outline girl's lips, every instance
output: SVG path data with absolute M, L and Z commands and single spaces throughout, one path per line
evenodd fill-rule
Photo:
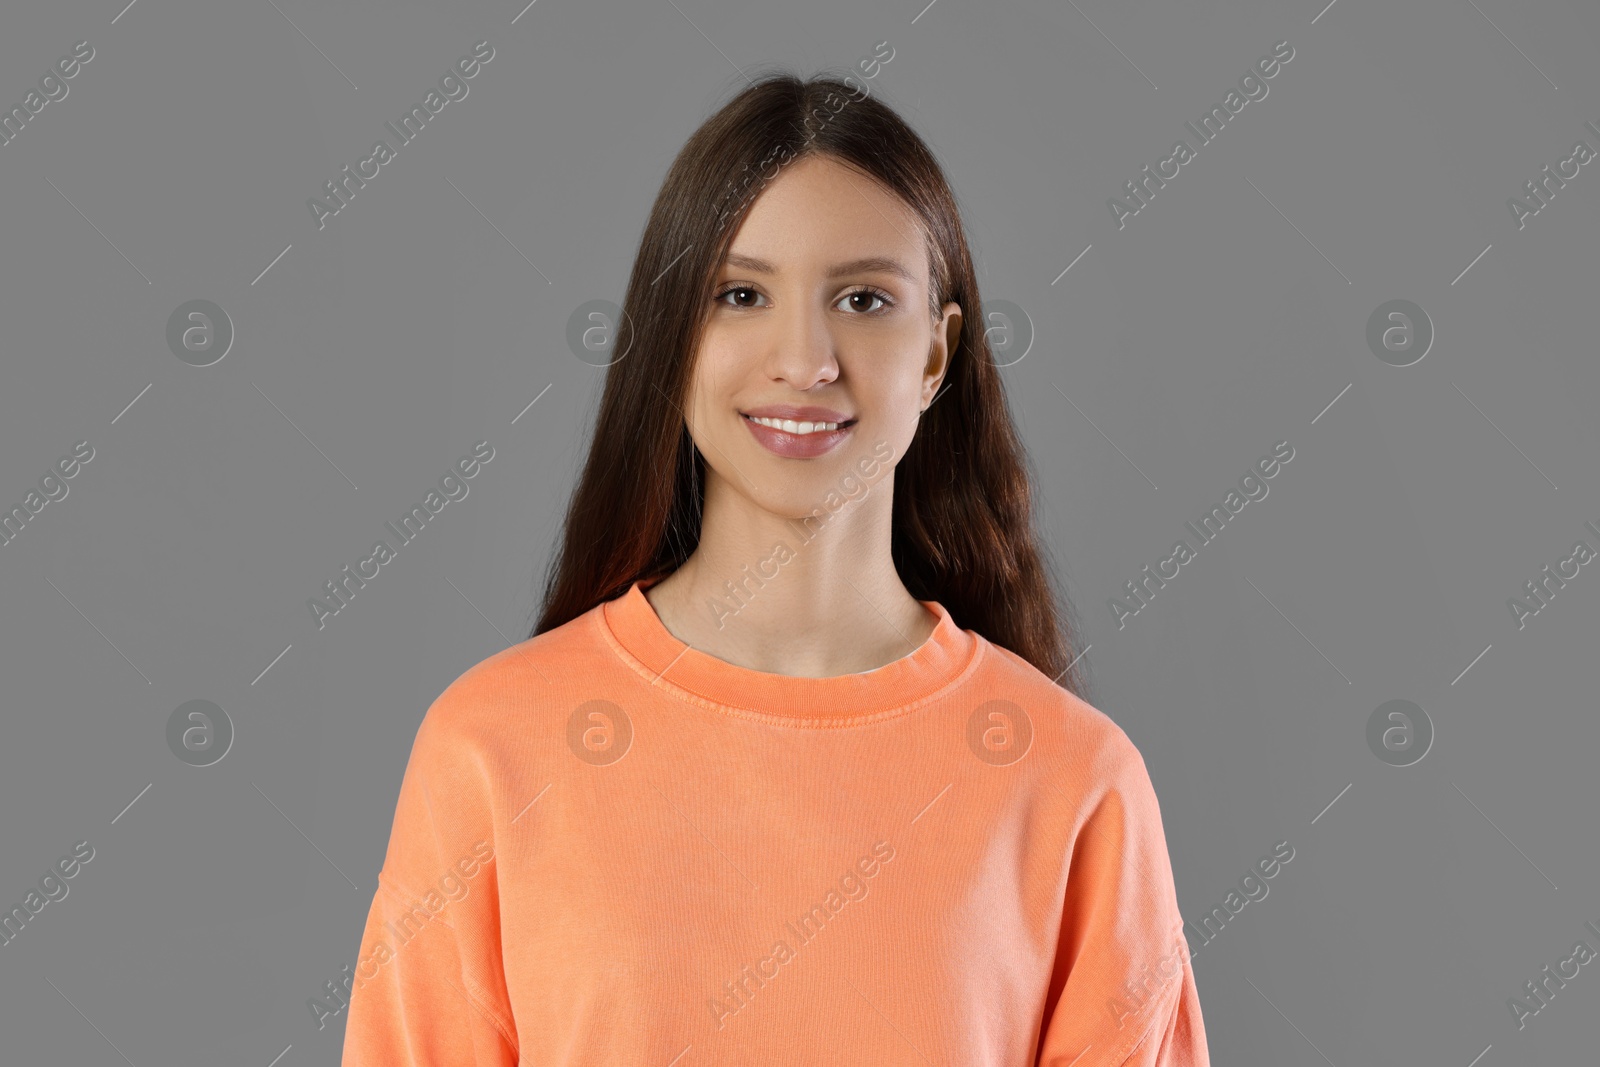
M 856 420 L 845 421 L 835 431 L 794 434 L 757 423 L 748 416 L 742 416 L 743 421 L 760 444 L 774 454 L 788 458 L 814 458 L 825 454 L 840 444 L 851 432 Z

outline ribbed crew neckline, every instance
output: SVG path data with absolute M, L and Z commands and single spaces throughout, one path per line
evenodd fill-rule
M 982 643 L 976 635 L 960 628 L 944 606 L 933 600 L 918 600 L 937 620 L 932 632 L 915 651 L 871 671 L 821 678 L 799 677 L 763 672 L 735 665 L 687 645 L 667 630 L 643 591 L 655 582 L 639 579 L 623 595 L 602 604 L 595 621 L 608 642 L 626 663 L 653 682 L 696 704 L 741 717 L 787 724 L 839 725 L 905 714 L 963 680 L 976 666 Z

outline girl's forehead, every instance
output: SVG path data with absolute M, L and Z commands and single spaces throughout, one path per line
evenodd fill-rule
M 814 211 L 823 206 L 833 209 L 831 213 L 851 217 L 873 216 L 903 230 L 906 220 L 916 214 L 894 192 L 868 173 L 826 155 L 810 155 L 782 166 L 749 188 L 745 195 L 754 197 L 749 216 L 795 211 Z

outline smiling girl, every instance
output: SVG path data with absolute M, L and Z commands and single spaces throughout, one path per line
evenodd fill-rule
M 977 282 L 955 198 L 927 145 L 888 107 L 833 80 L 775 76 L 749 86 L 695 132 L 668 171 L 642 236 L 590 446 L 532 636 L 465 671 L 430 706 L 414 742 L 360 956 L 406 932 L 352 995 L 344 1065 L 752 1065 L 803 1064 L 1208 1067 L 1205 1035 L 1156 797 L 1141 755 L 1119 726 L 1085 700 L 1072 637 L 1033 528 L 1027 463 L 984 332 Z M 471 894 L 436 916 L 415 897 L 479 839 L 493 844 Z

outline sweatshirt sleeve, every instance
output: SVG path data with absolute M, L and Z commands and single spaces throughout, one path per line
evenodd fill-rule
M 1204 1027 L 1157 800 L 1141 754 L 1120 730 L 1092 763 L 1092 779 L 1100 783 L 1086 799 L 1070 858 L 1061 928 L 1036 1067 L 1210 1067 Z
M 367 918 L 351 988 L 341 1067 L 514 1067 L 518 1060 L 518 1041 L 507 994 L 501 952 L 498 878 L 488 786 L 481 751 L 460 723 L 460 712 L 447 689 L 430 709 L 419 728 L 401 784 L 387 852 Z

